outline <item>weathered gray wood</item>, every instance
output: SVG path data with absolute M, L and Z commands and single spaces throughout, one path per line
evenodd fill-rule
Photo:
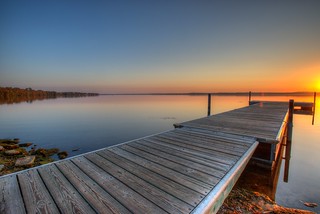
M 91 162 L 83 156 L 72 159 L 72 163 L 73 162 L 92 179 L 97 183 L 105 190 L 130 211 L 134 213 L 167 213 L 155 204 L 150 201 L 139 194 L 134 190 L 125 185 L 114 177 L 96 165 Z
M 209 148 L 204 148 L 196 144 L 189 144 L 186 142 L 173 139 L 175 138 L 168 139 L 161 135 L 157 135 L 159 136 L 154 136 L 151 138 L 148 139 L 153 140 L 154 140 L 158 142 L 167 143 L 165 144 L 170 144 L 170 146 L 175 146 L 186 149 L 189 149 L 189 151 L 196 151 L 200 152 L 204 154 L 208 154 L 208 155 L 217 157 L 224 160 L 234 162 L 239 159 L 239 158 L 242 153 L 237 153 L 237 155 L 232 154 L 228 154 L 224 152 L 213 150 L 215 149 Z
M 51 164 L 46 167 L 39 168 L 39 172 L 50 193 L 54 199 L 59 209 L 63 213 L 85 213 L 83 214 L 92 213 L 96 213 L 90 206 L 82 197 L 77 191 L 57 168 L 54 164 Z
M 161 135 L 161 137 L 166 139 L 168 140 L 172 140 L 193 146 L 197 146 L 201 148 L 207 149 L 223 153 L 237 156 L 241 156 L 246 150 L 246 148 L 245 147 L 239 148 L 226 145 L 220 144 L 216 141 L 209 141 L 208 139 L 204 140 L 205 139 L 200 140 L 195 138 L 191 139 L 187 137 L 180 136 L 176 134 L 170 134 L 172 135 L 167 134 L 165 135 Z
M 203 151 L 196 150 L 192 148 L 186 148 L 186 146 L 182 145 L 176 145 L 171 143 L 165 142 L 158 140 L 148 138 L 143 140 L 146 141 L 150 143 L 166 147 L 172 149 L 178 150 L 178 151 L 204 158 L 215 161 L 219 163 L 225 164 L 228 165 L 234 164 L 236 160 L 236 158 L 235 158 L 232 160 L 226 157 L 225 159 L 221 154 L 220 157 L 218 157 L 216 155 Z
M 207 157 L 203 157 L 196 155 L 192 153 L 166 147 L 158 144 L 154 144 L 145 139 L 143 140 L 136 141 L 140 144 L 136 145 L 130 142 L 130 146 L 136 146 L 141 145 L 141 148 L 145 147 L 161 151 L 161 152 L 165 153 L 181 158 L 195 162 L 201 164 L 205 166 L 212 167 L 213 169 L 220 170 L 224 172 L 230 169 L 231 164 L 230 163 L 228 164 L 215 161 L 217 160 L 208 159 Z
M 122 145 L 121 148 L 132 153 L 149 160 L 157 163 L 188 176 L 192 177 L 206 183 L 211 185 L 215 185 L 219 180 L 219 176 L 221 176 L 220 179 L 224 174 L 224 173 L 220 171 L 210 169 L 212 168 L 206 167 L 206 168 L 199 164 L 189 161 L 185 159 L 183 161 L 179 160 L 180 159 L 176 157 L 167 159 L 162 156 L 167 157 L 171 155 L 167 155 L 164 152 L 164 156 L 158 153 L 163 153 L 158 150 L 157 152 L 153 154 L 145 151 L 146 150 L 140 150 L 135 148 L 128 145 Z M 211 172 L 214 171 L 214 173 L 210 174 L 206 171 L 205 170 L 201 171 L 197 168 L 204 168 L 211 171 Z M 184 164 L 179 164 L 182 162 Z M 194 167 L 189 167 L 192 166 Z
M 185 127 L 189 127 L 200 128 L 215 131 L 219 131 L 231 133 L 248 136 L 253 136 L 258 138 L 264 141 L 269 141 L 276 140 L 277 135 L 280 128 L 283 120 L 287 111 L 287 106 L 283 103 L 259 103 L 257 104 L 223 113 L 182 123 L 181 125 Z
M 0 180 L 0 213 L 5 214 L 9 214 L 26 213 L 24 206 L 24 203 L 19 189 L 19 185 L 17 181 L 16 175 L 10 175 L 12 176 L 7 176 L 1 179 Z
M 22 194 L 24 200 L 27 213 L 59 213 L 59 210 L 43 182 L 38 173 L 35 169 L 34 169 L 26 171 L 20 174 L 18 174 L 18 179 L 20 186 Z
M 206 162 L 207 164 L 205 165 L 201 163 L 205 162 L 200 160 L 194 157 L 190 157 L 190 158 L 184 156 L 182 157 L 172 154 L 168 152 L 164 152 L 161 150 L 146 146 L 136 143 L 130 143 L 130 145 L 124 145 L 124 149 L 128 150 L 133 152 L 138 150 L 145 153 L 146 154 L 151 154 L 155 156 L 157 156 L 162 159 L 168 160 L 181 165 L 192 168 L 193 169 L 206 174 L 214 176 L 214 177 L 220 179 L 218 178 L 224 177 L 223 176 L 227 170 L 226 168 L 219 169 L 215 169 L 215 168 L 211 166 L 214 164 L 208 164 L 208 162 Z M 150 156 L 146 155 L 143 157 L 150 158 L 148 157 Z M 209 182 L 212 184 L 215 182 Z M 161 161 L 158 162 L 161 163 Z
M 178 172 L 169 168 L 163 166 L 157 163 L 143 158 L 134 154 L 121 149 L 113 147 L 114 148 L 107 149 L 110 151 L 137 164 L 153 172 L 168 178 L 176 182 L 184 185 L 193 190 L 202 194 L 206 194 L 213 186 L 194 178 Z M 169 165 L 172 163 L 168 163 Z
M 98 213 L 129 213 L 131 212 L 127 209 L 102 188 L 82 171 L 73 163 L 70 161 L 64 161 L 56 164 L 57 166 L 77 190 L 88 202 Z
M 170 213 L 185 213 L 190 212 L 194 207 L 184 202 L 162 190 L 154 186 L 138 177 L 123 169 L 111 162 L 100 156 L 96 154 L 89 154 L 85 157 L 100 167 L 108 173 L 119 180 L 132 189 L 133 189 L 146 198 L 159 206 L 166 211 Z
M 249 147 L 251 144 L 247 143 L 248 139 L 246 138 L 236 138 L 236 136 L 229 137 L 223 136 L 218 136 L 217 134 L 213 133 L 209 134 L 208 132 L 202 132 L 194 130 L 182 129 L 175 129 L 174 132 L 175 135 L 191 139 L 204 140 L 215 141 L 219 146 L 219 144 L 236 148 L 240 148 L 240 149 Z
M 153 185 L 169 193 L 183 201 L 191 205 L 195 205 L 201 201 L 204 195 L 197 192 L 187 187 L 182 184 L 175 182 L 167 178 L 155 173 L 128 160 L 111 152 L 107 150 L 103 150 L 105 151 L 100 151 L 97 153 L 110 161 L 123 168 L 142 179 L 147 181 Z

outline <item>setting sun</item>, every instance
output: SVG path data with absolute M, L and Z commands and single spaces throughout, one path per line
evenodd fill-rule
M 320 79 L 318 79 L 316 83 L 316 90 L 319 91 L 320 91 Z

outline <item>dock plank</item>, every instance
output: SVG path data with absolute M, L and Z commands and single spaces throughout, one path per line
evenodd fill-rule
M 201 201 L 205 194 L 201 194 L 183 185 L 151 171 L 139 165 L 129 161 L 126 159 L 107 150 L 103 150 L 98 152 L 98 154 L 110 161 L 123 168 L 142 179 L 147 181 L 153 185 L 171 194 L 181 200 L 193 206 L 197 204 Z
M 211 187 L 216 184 L 219 180 L 220 179 L 215 176 L 219 175 L 222 177 L 224 173 L 222 172 L 217 172 L 217 170 L 213 171 L 215 172 L 210 174 L 206 172 L 208 171 L 202 170 L 199 170 L 199 168 L 204 168 L 199 164 L 195 164 L 194 162 L 188 161 L 184 159 L 182 163 L 185 163 L 183 164 L 177 163 L 177 158 L 166 159 L 158 152 L 155 154 L 149 153 L 142 150 L 137 149 L 128 145 L 124 145 L 120 147 L 127 151 L 132 153 L 143 157 L 146 159 L 154 162 L 178 172 L 196 179 L 208 184 L 212 186 Z M 206 167 L 207 170 L 211 169 L 212 168 Z M 169 156 L 167 155 L 163 155 L 167 157 Z M 171 160 L 174 159 L 174 161 Z
M 143 196 L 159 206 L 166 211 L 170 213 L 183 213 L 190 212 L 194 207 L 184 202 L 162 190 L 154 186 L 131 173 L 120 167 L 100 156 L 96 154 L 89 154 L 85 157 L 94 163 L 99 166 L 108 173 L 119 180 L 132 189 L 133 189 Z
M 199 180 L 192 177 L 176 171 L 169 168 L 170 167 L 165 167 L 157 163 L 141 157 L 137 155 L 124 150 L 120 148 L 118 148 L 114 147 L 108 150 L 139 165 L 151 171 L 160 175 L 168 178 L 178 183 L 180 183 L 202 194 L 206 194 L 213 186 Z M 170 161 L 167 165 L 171 165 Z
M 42 180 L 37 170 L 33 169 L 27 171 L 20 174 L 18 174 L 18 179 L 20 186 L 23 198 L 25 203 L 24 202 L 27 212 L 28 213 L 58 213 L 60 212 L 54 201 Z
M 143 139 L 146 141 L 155 145 L 160 146 L 166 147 L 166 149 L 171 148 L 169 149 L 173 149 L 177 151 L 189 154 L 196 156 L 214 161 L 220 163 L 228 165 L 231 165 L 235 163 L 236 162 L 236 158 L 230 160 L 230 158 L 224 158 L 223 154 L 218 155 L 220 156 L 214 155 L 218 153 L 213 154 L 207 151 L 202 150 L 204 149 L 200 149 L 186 148 L 183 144 L 182 148 L 180 145 L 176 145 L 172 143 L 168 143 L 168 142 L 151 139 L 147 138 L 149 139 Z
M 106 191 L 113 197 L 123 205 L 131 212 L 136 213 L 166 213 L 165 211 L 144 197 L 139 194 L 134 190 L 130 188 L 108 173 L 92 162 L 87 159 L 83 156 L 75 158 L 71 160 L 92 179 L 102 187 Z
M 64 161 L 56 164 L 61 171 L 79 192 L 98 213 L 121 213 L 125 214 L 127 213 L 132 213 L 127 209 L 110 195 L 109 193 L 104 190 L 95 182 L 75 165 L 72 161 Z
M 70 183 L 59 170 L 54 164 L 48 165 L 50 166 L 39 168 L 38 171 L 51 194 L 60 210 L 65 213 L 96 213 L 90 206 L 82 197 L 79 193 Z
M 0 213 L 6 213 L 13 214 L 22 213 L 20 214 L 26 213 L 24 206 L 23 200 L 19 189 L 19 185 L 16 176 L 12 175 L 6 177 L 2 179 L 0 179 Z
M 215 160 L 209 159 L 205 156 L 206 157 L 196 155 L 196 154 L 179 150 L 172 148 L 163 146 L 158 144 L 154 144 L 151 142 L 145 139 L 143 140 L 139 140 L 138 143 L 140 144 L 132 144 L 131 142 L 130 146 L 136 146 L 134 147 L 140 146 L 141 150 L 144 146 L 146 149 L 148 148 L 161 151 L 162 153 L 166 153 L 174 156 L 201 164 L 204 166 L 212 167 L 213 169 L 220 170 L 224 172 L 231 168 L 231 164 L 223 163 L 220 162 Z
M 239 147 L 229 146 L 224 144 L 217 141 L 200 139 L 192 138 L 184 136 L 180 136 L 175 133 L 169 134 L 167 133 L 166 135 L 162 135 L 162 137 L 168 139 L 168 140 L 172 140 L 193 146 L 197 146 L 202 148 L 219 152 L 223 153 L 237 156 L 241 156 L 246 150 L 248 148 L 243 147 Z
M 184 141 L 175 140 L 174 138 L 166 138 L 165 136 L 161 135 L 157 136 L 155 136 L 149 139 L 156 140 L 159 142 L 164 143 L 171 146 L 178 147 L 186 149 L 189 149 L 189 151 L 195 151 L 212 156 L 232 162 L 234 162 L 238 159 L 239 159 L 240 154 L 239 153 L 235 153 L 238 155 L 232 154 L 228 154 L 230 153 L 215 150 L 215 148 L 213 147 L 208 147 L 204 148 L 203 146 L 200 146 L 201 144 L 188 143 Z

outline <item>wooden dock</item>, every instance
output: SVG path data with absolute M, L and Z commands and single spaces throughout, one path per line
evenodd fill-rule
M 286 123 L 288 109 L 288 105 L 276 103 L 259 103 L 254 105 L 180 124 L 176 129 L 88 153 L 28 170 L 0 177 L 0 213 L 202 213 L 217 212 L 239 177 L 258 146 L 258 141 L 276 144 L 282 137 Z

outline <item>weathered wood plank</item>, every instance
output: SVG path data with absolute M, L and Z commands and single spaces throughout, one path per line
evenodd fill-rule
M 194 155 L 200 157 L 215 161 L 216 162 L 228 165 L 231 165 L 235 163 L 236 162 L 236 158 L 235 158 L 231 160 L 230 159 L 226 157 L 225 159 L 222 154 L 219 156 L 214 155 L 216 154 L 212 154 L 202 150 L 202 151 L 197 150 L 190 148 L 186 148 L 185 146 L 181 145 L 176 145 L 161 141 L 148 138 L 143 140 L 146 141 L 150 143 L 162 146 L 173 149 L 178 150 L 178 151 Z
M 85 157 L 100 167 L 108 173 L 119 180 L 132 189 L 136 191 L 144 197 L 161 207 L 164 210 L 170 213 L 185 213 L 190 212 L 194 207 L 182 201 L 175 197 L 143 180 L 118 166 L 102 157 L 96 154 L 89 154 Z
M 228 167 L 224 165 L 223 166 L 213 167 L 217 164 L 214 162 L 210 162 L 207 160 L 202 160 L 196 157 L 191 156 L 189 157 L 179 153 L 180 155 L 181 156 L 175 155 L 175 153 L 168 150 L 164 151 L 159 148 L 150 147 L 149 148 L 148 143 L 143 144 L 143 142 L 139 140 L 139 143 L 135 142 L 136 143 L 130 143 L 130 145 L 124 145 L 125 150 L 126 149 L 130 149 L 139 150 L 159 157 L 176 163 L 181 165 L 186 166 L 204 173 L 207 174 L 211 175 L 217 178 L 222 178 L 226 171 L 228 171 Z
M 248 142 L 248 138 L 241 138 L 237 136 L 228 136 L 230 137 L 224 136 L 220 136 L 214 133 L 202 132 L 198 130 L 181 128 L 179 129 L 175 129 L 174 131 L 175 135 L 182 136 L 188 138 L 192 138 L 199 140 L 205 140 L 214 141 L 218 143 L 216 144 L 221 144 L 225 146 L 228 146 L 238 148 L 246 148 L 251 146 L 250 142 L 249 144 Z
M 174 149 L 157 144 L 153 144 L 152 142 L 146 141 L 146 139 L 142 140 L 137 141 L 138 145 L 131 143 L 130 142 L 130 146 L 140 146 L 139 149 L 141 149 L 144 147 L 153 149 L 161 151 L 161 152 L 169 154 L 180 158 L 185 159 L 201 164 L 205 166 L 212 167 L 213 169 L 220 170 L 224 172 L 230 169 L 231 164 L 222 163 L 215 160 L 209 159 L 205 157 L 201 157 L 188 152 L 186 152 L 179 150 Z
M 169 193 L 183 201 L 191 205 L 194 205 L 200 202 L 204 196 L 204 195 L 197 192 L 187 187 L 182 184 L 175 182 L 167 178 L 153 172 L 120 156 L 117 155 L 107 150 L 103 150 L 98 152 L 97 153 L 115 164 L 125 169 L 131 173 L 135 175 L 157 187 Z
M 214 131 L 218 131 L 237 134 L 247 136 L 252 136 L 257 138 L 263 141 L 276 141 L 278 132 L 284 119 L 287 112 L 288 108 L 287 104 L 281 103 L 277 104 L 263 103 L 258 104 L 238 109 L 233 110 L 219 114 L 182 123 L 183 126 L 188 127 L 200 128 Z
M 24 203 L 20 192 L 19 185 L 17 181 L 16 175 L 11 175 L 0 179 L 0 213 L 5 214 L 9 214 L 26 213 L 24 206 Z
M 130 211 L 134 213 L 167 213 L 155 204 L 150 201 L 139 194 L 134 190 L 125 185 L 117 179 L 87 159 L 83 156 L 75 158 L 71 160 L 92 179 L 97 183 L 105 190 Z
M 27 212 L 28 213 L 58 213 L 60 212 L 46 187 L 43 182 L 37 171 L 38 170 L 32 169 L 17 175 L 21 190 Z
M 241 147 L 243 148 L 236 147 L 220 144 L 216 141 L 210 141 L 207 139 L 203 140 L 205 139 L 199 140 L 199 139 L 181 136 L 174 134 L 168 134 L 160 136 L 168 140 L 172 140 L 186 144 L 193 146 L 197 146 L 201 148 L 207 149 L 219 152 L 233 155 L 237 156 L 241 156 L 246 150 L 246 147 Z
M 189 144 L 186 142 L 182 142 L 178 140 L 172 139 L 167 139 L 163 136 L 161 135 L 157 135 L 159 136 L 154 136 L 148 139 L 156 140 L 158 142 L 162 142 L 168 144 L 170 144 L 170 146 L 176 146 L 182 148 L 200 152 L 204 154 L 206 154 L 214 156 L 225 160 L 228 161 L 234 162 L 239 159 L 239 158 L 241 154 L 237 153 L 237 155 L 232 154 L 228 154 L 224 152 L 213 150 L 215 149 L 209 148 L 204 148 L 198 145 L 194 144 Z
M 137 164 L 151 171 L 163 176 L 176 182 L 184 185 L 193 190 L 202 194 L 206 194 L 213 186 L 209 184 L 203 182 L 199 180 L 189 176 L 183 174 L 166 167 L 163 166 L 155 162 L 148 160 L 129 152 L 122 149 L 113 147 L 114 148 L 107 149 L 110 151 Z M 169 165 L 172 163 L 168 163 Z
M 219 177 L 221 178 L 224 174 L 223 172 L 217 170 L 213 171 L 216 173 L 208 174 L 206 170 L 201 171 L 197 168 L 202 168 L 203 166 L 199 164 L 195 164 L 194 162 L 189 161 L 185 159 L 183 160 L 183 164 L 177 163 L 178 158 L 175 157 L 175 161 L 169 160 L 164 158 L 159 152 L 154 154 L 137 149 L 128 145 L 124 145 L 120 147 L 127 151 L 149 160 L 157 163 L 183 174 L 194 178 L 206 183 L 210 185 L 214 185 L 220 180 Z M 211 168 L 207 167 L 206 167 L 206 169 L 210 169 L 212 172 Z M 194 167 L 190 167 L 190 165 L 192 166 Z M 167 157 L 169 156 L 164 155 Z
M 68 213 L 96 213 L 90 206 L 64 176 L 54 164 L 50 164 L 49 166 L 43 167 L 38 170 L 40 174 L 50 193 L 54 199 L 61 212 Z
M 132 213 L 116 200 L 107 192 L 103 189 L 94 181 L 89 177 L 74 164 L 70 161 L 64 161 L 56 164 L 61 171 L 68 179 L 72 184 L 79 192 L 98 213 Z

